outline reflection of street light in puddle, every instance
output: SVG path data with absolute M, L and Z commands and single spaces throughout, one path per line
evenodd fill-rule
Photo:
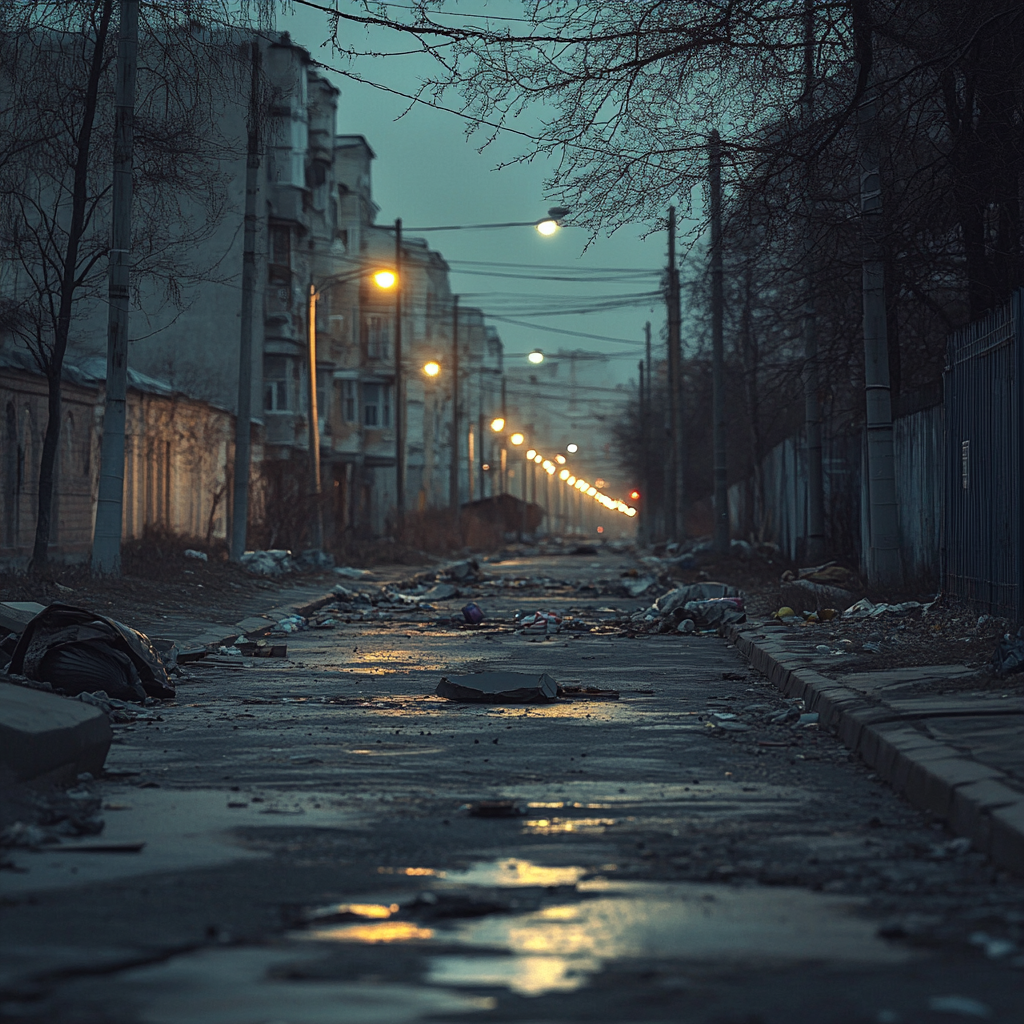
M 439 363 L 435 361 L 430 361 L 423 365 L 423 373 L 429 377 L 436 377 L 440 372 L 441 367 Z

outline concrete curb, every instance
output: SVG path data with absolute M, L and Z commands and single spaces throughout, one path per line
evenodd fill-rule
M 754 631 L 732 626 L 725 633 L 740 652 L 785 695 L 804 699 L 807 710 L 819 713 L 819 726 L 837 736 L 883 779 L 915 805 L 944 820 L 956 834 L 970 838 L 974 847 L 986 853 L 998 865 L 1024 876 L 1024 793 L 1003 773 L 925 735 L 912 718 L 818 673 L 805 653 L 789 654 L 765 634 L 784 627 L 767 627 Z

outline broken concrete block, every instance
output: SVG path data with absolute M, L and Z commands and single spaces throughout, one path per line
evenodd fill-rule
M 463 676 L 443 677 L 437 687 L 436 694 L 454 701 L 500 703 L 548 703 L 556 700 L 558 693 L 558 685 L 548 674 L 530 675 L 507 672 L 484 672 Z
M 0 602 L 0 628 L 15 633 L 20 634 L 31 619 L 45 610 L 45 606 L 36 602 Z
M 63 768 L 74 774 L 88 772 L 97 775 L 101 772 L 113 736 L 107 715 L 96 707 L 11 683 L 0 683 L 0 765 L 12 771 L 17 779 L 24 780 Z

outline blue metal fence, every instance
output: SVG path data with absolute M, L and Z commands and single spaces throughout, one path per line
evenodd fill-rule
M 1024 522 L 1022 494 L 1022 469 L 1024 418 L 1022 380 L 1024 369 L 1024 289 L 1005 305 L 950 336 L 944 377 L 945 395 L 944 492 L 945 517 L 943 583 L 946 592 L 969 603 L 974 609 L 1019 620 L 1024 612 Z

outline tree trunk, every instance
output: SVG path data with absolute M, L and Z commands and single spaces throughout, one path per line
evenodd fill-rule
M 47 564 L 51 529 L 55 461 L 59 450 L 62 414 L 62 370 L 68 342 L 80 244 L 85 227 L 86 198 L 92 134 L 96 117 L 98 92 L 111 16 L 113 0 L 104 0 L 97 29 L 83 109 L 82 123 L 76 142 L 77 151 L 72 190 L 72 207 L 67 244 L 61 269 L 60 297 L 52 351 L 45 367 L 48 387 L 48 418 L 41 451 L 36 526 L 31 566 L 38 567 Z

